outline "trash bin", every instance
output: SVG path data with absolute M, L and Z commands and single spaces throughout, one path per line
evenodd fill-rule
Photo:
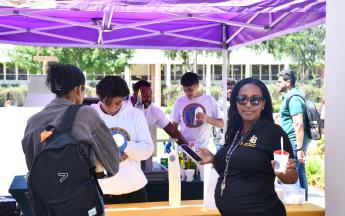
M 33 215 L 31 209 L 30 202 L 29 204 L 28 189 L 27 184 L 26 175 L 21 175 L 19 176 L 15 176 L 10 186 L 9 191 L 9 192 L 15 200 L 16 200 L 23 215 L 24 216 L 31 216 Z

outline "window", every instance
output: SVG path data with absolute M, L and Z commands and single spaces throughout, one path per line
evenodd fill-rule
M 164 81 L 166 76 L 166 72 L 167 66 L 165 64 L 161 64 L 161 81 Z
M 197 65 L 197 73 L 199 77 L 199 80 L 205 80 L 204 73 L 203 74 L 204 69 L 203 71 L 204 65 Z
M 277 75 L 279 71 L 279 65 L 271 65 L 271 80 L 277 80 L 278 79 Z
M 5 66 L 7 66 L 6 69 L 6 80 L 14 80 L 16 79 L 15 70 L 15 65 L 12 63 L 10 63 Z
M 214 65 L 214 80 L 222 80 L 222 65 Z
M 252 65 L 252 69 L 251 73 L 253 78 L 260 79 L 260 65 Z
M 27 80 L 28 79 L 27 74 L 25 70 L 21 68 L 18 68 L 18 80 Z
M 265 80 L 266 81 L 270 80 L 269 75 L 269 65 L 261 65 L 261 80 Z
M 175 80 L 175 75 L 174 77 L 175 72 L 174 69 L 175 67 L 172 63 L 170 66 L 170 71 L 171 71 L 170 75 L 170 79 L 173 80 Z
M 237 80 L 241 80 L 242 79 L 242 75 L 243 73 L 244 75 L 244 70 L 242 74 L 242 66 L 243 65 L 233 65 L 232 70 L 233 68 L 233 79 Z
M 183 74 L 182 65 L 176 65 L 175 67 L 176 73 L 174 81 L 175 80 L 180 80 Z
M 4 80 L 4 75 L 3 71 L 4 67 L 2 63 L 0 63 L 0 80 Z

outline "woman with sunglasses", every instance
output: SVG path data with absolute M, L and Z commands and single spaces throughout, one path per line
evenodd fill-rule
M 272 101 L 268 90 L 266 86 L 262 81 L 251 78 L 247 78 L 238 82 L 233 89 L 230 99 L 231 105 L 228 114 L 228 121 L 225 144 L 215 155 L 206 149 L 200 149 L 199 154 L 202 158 L 201 164 L 212 163 L 219 175 L 215 191 L 215 199 L 217 207 L 222 215 L 231 216 L 286 216 L 285 208 L 275 192 L 274 183 L 276 175 L 283 183 L 292 184 L 297 181 L 297 172 L 294 164 L 291 144 L 285 132 L 278 125 L 274 124 L 272 113 Z M 287 168 L 283 173 L 278 173 L 274 171 L 273 151 L 281 149 L 280 142 L 282 136 L 284 143 L 284 150 L 290 153 Z

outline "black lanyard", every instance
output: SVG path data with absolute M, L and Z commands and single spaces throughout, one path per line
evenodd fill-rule
M 239 129 L 236 133 L 236 134 L 228 151 L 227 150 L 226 159 L 226 167 L 225 167 L 223 180 L 221 184 L 221 192 L 220 194 L 222 197 L 223 193 L 223 192 L 226 186 L 226 178 L 229 172 L 228 169 L 230 159 L 233 153 L 237 148 L 241 142 L 242 141 L 251 133 L 252 129 L 252 126 L 249 130 L 243 135 L 239 141 L 237 141 L 238 134 L 240 133 L 241 129 Z

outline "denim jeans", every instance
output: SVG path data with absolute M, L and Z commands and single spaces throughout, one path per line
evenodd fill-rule
M 304 189 L 305 189 L 305 196 L 306 202 L 308 199 L 308 181 L 306 173 L 305 164 L 306 163 L 300 163 L 297 158 L 297 152 L 296 147 L 297 149 L 297 143 L 293 141 L 291 141 L 292 147 L 293 147 L 294 159 L 296 167 L 298 174 L 298 180 L 295 185 Z M 306 156 L 306 152 L 309 145 L 309 143 L 304 143 L 302 148 Z

